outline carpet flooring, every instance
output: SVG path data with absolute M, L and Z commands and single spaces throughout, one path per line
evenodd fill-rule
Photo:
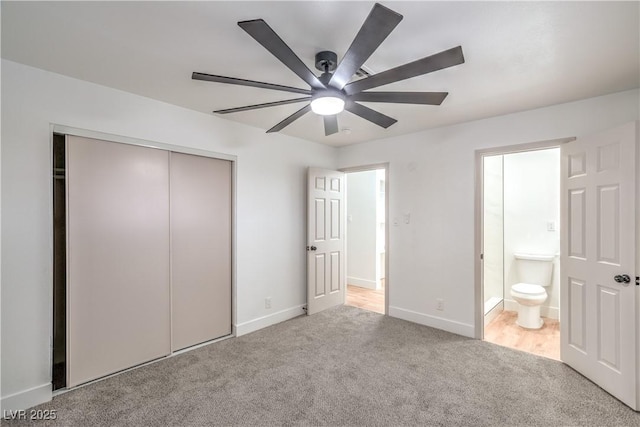
M 309 317 L 303 316 L 238 338 L 230 339 L 148 365 L 60 395 L 36 409 L 56 409 L 57 421 L 32 421 L 32 425 L 89 426 L 176 426 L 233 425 L 266 426 L 284 425 L 385 426 L 640 426 L 640 414 L 631 410 L 570 368 L 559 362 L 351 307 L 342 306 Z M 30 422 L 3 421 L 3 425 L 26 425 Z

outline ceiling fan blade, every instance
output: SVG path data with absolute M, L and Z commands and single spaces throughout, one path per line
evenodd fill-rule
M 464 63 L 463 49 L 459 46 L 389 70 L 368 77 L 351 83 L 345 86 L 344 90 L 350 95 L 369 89 L 421 75 Z
M 354 101 L 372 102 L 393 103 L 415 104 L 434 105 L 440 105 L 448 95 L 448 92 L 361 92 L 350 96 L 350 99 Z
M 283 129 L 294 121 L 301 117 L 312 109 L 309 104 L 283 120 L 267 131 L 269 133 L 277 132 Z
M 260 19 L 238 22 L 238 25 L 257 41 L 297 75 L 314 89 L 324 89 L 325 87 L 316 76 L 300 59 L 290 48 L 273 30 L 264 20 Z
M 338 132 L 338 126 L 337 115 L 328 115 L 323 117 L 324 120 L 325 136 L 328 136 L 334 134 Z
M 266 103 L 252 105 L 241 107 L 220 110 L 212 111 L 215 113 L 221 114 L 225 114 L 246 111 L 276 106 L 289 104 L 306 101 L 310 101 L 312 97 L 303 97 L 305 98 L 300 98 L 278 101 Z
M 352 101 L 348 101 L 345 106 L 346 110 L 365 119 L 386 129 L 387 128 L 397 122 L 397 120 L 362 105 Z
M 192 72 L 192 79 L 196 80 L 209 81 L 213 82 L 231 84 L 269 89 L 290 92 L 310 95 L 311 91 L 307 89 L 302 89 L 286 86 L 256 81 L 242 79 L 201 73 L 197 72 Z
M 346 85 L 354 74 L 364 63 L 400 22 L 403 18 L 403 16 L 377 3 L 376 3 L 357 34 L 351 45 L 342 59 L 331 79 L 328 85 L 340 90 Z

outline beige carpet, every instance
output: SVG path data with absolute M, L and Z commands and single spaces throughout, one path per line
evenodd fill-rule
M 56 409 L 58 418 L 56 422 L 33 421 L 33 425 L 90 426 L 317 425 L 348 426 L 403 426 L 407 425 L 478 426 L 510 426 L 525 425 L 548 426 L 640 426 L 640 414 L 632 411 L 571 369 L 559 362 L 399 320 L 351 307 L 339 307 L 310 317 L 300 317 L 242 337 L 213 344 L 61 395 L 38 409 Z M 22 425 L 27 423 L 3 422 L 3 425 Z

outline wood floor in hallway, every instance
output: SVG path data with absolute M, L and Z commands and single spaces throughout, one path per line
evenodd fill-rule
M 382 289 L 370 289 L 352 285 L 347 285 L 347 292 L 345 305 L 352 306 L 379 313 L 384 314 L 385 306 L 384 300 L 385 296 L 384 281 Z
M 543 318 L 544 324 L 542 328 L 537 330 L 524 329 L 516 324 L 517 312 L 511 311 L 503 311 L 499 316 L 486 326 L 484 336 L 486 341 L 503 346 L 520 350 L 560 361 L 560 330 L 559 321 L 555 319 Z

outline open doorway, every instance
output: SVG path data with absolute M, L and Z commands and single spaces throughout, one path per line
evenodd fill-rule
M 365 170 L 346 171 L 347 190 L 346 205 L 347 224 L 346 228 L 347 234 L 347 288 L 345 302 L 348 305 L 383 314 L 386 313 L 387 278 L 386 273 L 386 187 L 387 183 L 386 168 L 375 166 Z
M 560 326 L 559 322 L 560 268 L 559 262 L 560 242 L 560 147 L 486 155 L 482 156 L 482 208 L 483 260 L 482 267 L 484 327 L 484 339 L 489 342 L 555 359 L 560 361 Z

